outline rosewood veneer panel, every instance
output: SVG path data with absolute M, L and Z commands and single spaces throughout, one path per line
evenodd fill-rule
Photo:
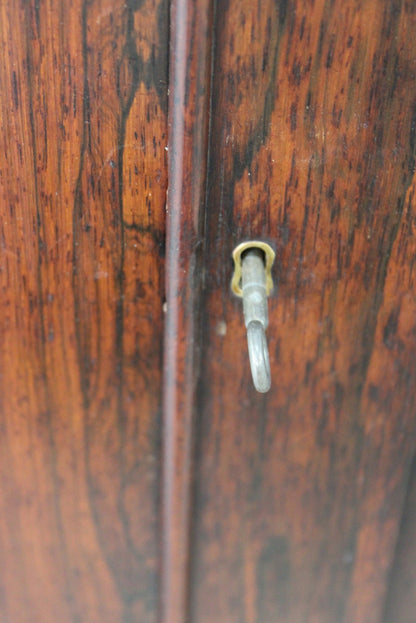
M 195 459 L 196 473 L 191 583 L 191 623 L 380 623 L 409 471 L 415 447 L 416 350 L 415 249 L 415 154 L 416 90 L 415 5 L 408 2 L 324 2 L 226 1 L 217 4 L 208 187 L 202 363 Z M 241 305 L 230 293 L 231 251 L 238 242 L 253 238 L 268 240 L 276 247 L 275 291 L 270 301 L 269 343 L 273 381 L 272 391 L 264 396 L 254 393 L 250 377 Z
M 137 2 L 68 0 L 56 2 L 1 2 L 0 13 L 0 109 L 1 120 L 0 215 L 1 219 L 0 302 L 0 447 L 0 619 L 5 622 L 155 622 L 158 597 L 162 338 L 163 332 L 165 201 L 167 178 L 167 128 L 168 2 L 155 0 Z

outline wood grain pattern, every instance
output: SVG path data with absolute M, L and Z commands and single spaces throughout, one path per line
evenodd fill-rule
M 191 623 L 378 623 L 382 620 L 383 604 L 415 442 L 416 315 L 414 273 L 416 250 L 414 232 L 415 214 L 416 53 L 414 43 L 416 12 L 414 2 L 267 1 L 229 0 L 217 6 L 207 211 L 206 291 L 203 321 L 204 333 L 196 458 L 197 465 L 191 574 Z M 273 390 L 265 396 L 255 394 L 249 376 L 241 303 L 230 294 L 231 252 L 236 243 L 259 236 L 276 247 L 275 292 L 270 301 L 269 345 L 272 361 Z
M 154 622 L 158 597 L 161 377 L 164 284 L 163 267 L 166 186 L 168 5 L 164 0 L 82 2 L 77 0 L 28 2 L 2 2 L 0 9 L 1 64 L 0 73 L 1 154 L 0 193 L 1 232 L 0 393 L 1 424 L 0 437 L 0 619 L 5 622 Z
M 416 358 L 415 236 L 416 88 L 416 3 L 408 1 L 191 0 L 8 0 L 0 5 L 0 289 L 0 618 L 3 623 L 115 623 L 382 623 L 408 623 L 412 618 L 414 480 L 400 519 L 415 448 Z M 241 304 L 230 292 L 232 247 L 249 238 L 262 238 L 276 247 L 275 290 L 270 301 L 269 343 L 274 383 L 270 395 L 255 395 L 250 379 Z M 169 173 L 168 220 L 164 212 Z M 164 301 L 166 325 L 163 361 Z
M 174 0 L 171 11 L 170 95 L 169 100 L 169 179 L 166 256 L 166 277 L 167 307 L 165 333 L 164 372 L 164 436 L 163 469 L 164 496 L 163 513 L 163 557 L 161 609 L 162 623 L 185 623 L 188 609 L 190 529 L 193 435 L 195 411 L 195 395 L 199 364 L 200 310 L 203 268 L 204 212 L 208 143 L 208 117 L 210 97 L 211 43 L 213 3 L 209 0 Z

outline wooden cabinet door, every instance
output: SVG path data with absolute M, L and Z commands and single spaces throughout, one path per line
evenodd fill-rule
M 0 433 L 0 620 L 4 623 L 75 623 L 156 622 L 159 593 L 160 505 L 160 472 L 165 216 L 167 127 L 168 3 L 163 1 L 130 2 L 61 0 L 57 2 L 21 0 L 0 3 L 1 58 L 0 67 L 1 146 L 0 201 L 1 220 L 0 377 L 1 428 Z
M 416 591 L 414 553 L 416 342 L 415 258 L 416 6 L 414 1 L 182 0 L 5 0 L 0 7 L 0 289 L 0 622 L 11 623 L 411 623 Z M 267 395 L 256 394 L 250 376 L 241 301 L 231 293 L 232 251 L 242 240 L 267 241 L 276 251 L 267 331 L 273 384 Z
M 416 338 L 414 217 L 415 213 L 416 49 L 414 43 L 416 8 L 415 2 L 290 2 L 229 0 L 207 9 L 207 2 L 198 2 L 200 12 L 209 11 L 212 54 L 208 61 L 199 47 L 198 20 L 190 21 L 186 51 L 183 34 L 183 2 L 175 3 L 171 90 L 170 178 L 184 170 L 183 187 L 169 195 L 170 240 L 167 261 L 173 264 L 181 227 L 175 220 L 181 212 L 186 236 L 198 213 L 202 258 L 197 244 L 182 243 L 181 287 L 168 298 L 168 310 L 175 312 L 176 336 L 190 331 L 190 316 L 198 319 L 193 335 L 180 342 L 181 373 L 175 413 L 168 411 L 166 476 L 170 475 L 167 520 L 170 529 L 165 569 L 184 571 L 168 584 L 165 621 L 183 622 L 186 602 L 191 623 L 388 623 L 409 620 L 412 589 L 407 591 L 407 604 L 398 598 L 401 579 L 413 586 L 414 561 L 395 567 L 394 556 L 415 444 Z M 270 322 L 268 334 L 272 373 L 272 390 L 265 395 L 255 393 L 250 377 L 241 302 L 230 291 L 232 249 L 241 242 L 254 239 L 269 242 L 277 252 L 274 270 L 275 289 L 269 301 Z M 210 96 L 206 169 L 189 167 L 204 110 L 197 93 Z M 193 450 L 190 504 L 181 495 Z M 415 526 L 407 520 L 401 552 L 410 551 Z M 199 214 L 189 182 L 206 189 Z M 189 561 L 183 561 L 185 535 L 181 530 L 189 516 Z M 184 58 L 194 70 L 189 83 L 183 77 Z M 386 596 L 391 573 L 396 579 L 386 607 Z M 193 448 L 184 432 L 193 420 Z M 186 305 L 183 317 L 175 309 L 175 305 Z

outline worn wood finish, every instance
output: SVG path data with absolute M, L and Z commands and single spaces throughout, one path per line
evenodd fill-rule
M 394 561 L 392 567 L 386 603 L 385 615 L 382 623 L 413 623 L 416 609 L 416 478 L 416 459 L 412 466 L 410 482 L 403 511 L 403 515 Z
M 208 121 L 210 86 L 212 15 L 212 0 L 176 0 L 172 2 L 171 17 L 170 93 L 169 102 L 169 182 L 167 227 L 166 280 L 167 303 L 165 337 L 164 376 L 164 438 L 163 469 L 164 483 L 163 526 L 163 579 L 161 601 L 162 623 L 184 623 L 187 613 L 189 578 L 189 548 L 192 465 L 192 452 L 195 404 L 195 392 L 199 362 L 200 310 L 202 278 L 204 215 L 202 209 L 204 205 L 208 146 Z
M 1 241 L 0 456 L 0 619 L 5 622 L 155 622 L 158 596 L 162 325 L 164 288 L 163 263 L 166 188 L 168 4 L 165 0 L 123 1 L 25 1 L 0 3 L 1 62 L 0 67 L 1 161 L 0 184 Z
M 404 494 L 415 443 L 416 374 L 415 217 L 416 49 L 414 45 L 416 6 L 413 2 L 275 1 L 229 0 L 217 6 L 207 213 L 206 292 L 203 321 L 204 333 L 199 410 L 191 585 L 191 623 L 379 623 L 398 530 Z M 240 301 L 230 295 L 231 251 L 238 242 L 259 237 L 272 243 L 277 251 L 274 294 L 270 301 L 269 344 L 272 362 L 273 388 L 267 396 L 257 395 L 251 385 Z

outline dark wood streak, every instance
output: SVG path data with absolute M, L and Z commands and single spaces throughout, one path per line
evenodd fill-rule
M 39 318 L 38 352 L 39 372 L 44 381 L 43 386 L 39 388 L 39 402 L 44 405 L 44 418 L 47 431 L 47 440 L 49 445 L 51 477 L 53 489 L 53 509 L 56 519 L 57 536 L 59 545 L 61 562 L 63 566 L 63 583 L 65 600 L 73 618 L 76 617 L 75 597 L 73 584 L 68 570 L 69 566 L 68 548 L 65 533 L 59 492 L 60 486 L 58 469 L 57 450 L 53 424 L 53 411 L 51 402 L 52 387 L 48 372 L 46 346 L 48 338 L 46 333 L 45 320 L 45 303 L 44 299 L 45 283 L 45 277 L 42 271 L 42 266 L 47 262 L 45 243 L 47 237 L 45 220 L 42 211 L 42 204 L 43 194 L 40 190 L 41 185 L 38 176 L 38 152 L 37 131 L 34 102 L 36 98 L 36 66 L 38 59 L 32 45 L 34 40 L 40 37 L 40 22 L 36 19 L 36 28 L 32 18 L 33 14 L 30 5 L 25 5 L 25 13 L 24 26 L 26 30 L 26 56 L 28 99 L 28 112 L 30 132 L 30 139 L 33 150 L 33 186 L 34 194 L 33 198 L 36 217 L 36 227 L 33 232 L 36 236 L 38 256 L 35 260 L 36 280 L 36 298 L 38 302 Z M 17 87 L 15 71 L 13 73 L 12 83 L 14 92 Z M 17 94 L 14 99 L 16 110 L 18 107 L 18 99 Z M 44 140 L 47 141 L 47 131 L 45 126 L 44 131 Z
M 412 37 L 415 15 L 409 3 L 288 2 L 281 17 L 276 3 L 228 2 L 217 14 L 211 145 L 208 181 L 207 278 L 203 317 L 204 332 L 197 440 L 196 489 L 192 563 L 192 622 L 203 623 L 214 620 L 227 623 L 380 622 L 410 465 L 415 448 L 414 404 L 415 348 L 415 308 L 413 270 L 416 249 L 413 238 L 414 200 L 414 149 L 415 55 Z M 231 250 L 239 241 L 261 237 L 276 247 L 275 292 L 270 301 L 269 349 L 272 354 L 273 388 L 268 396 L 258 396 L 251 390 L 240 301 L 230 296 Z M 274 71 L 272 62 L 257 71 L 258 58 L 278 59 Z M 268 92 L 273 93 L 274 103 L 268 108 Z M 273 51 L 264 55 L 265 40 Z
M 149 222 L 150 230 L 164 229 L 161 211 L 155 218 L 151 213 L 154 200 L 147 204 L 147 198 L 156 193 L 160 208 L 163 196 L 150 185 L 136 201 L 146 199 L 146 209 L 142 215 L 131 205 L 129 215 L 124 214 L 124 185 L 129 191 L 128 174 L 132 172 L 125 165 L 125 145 L 131 150 L 133 123 L 127 132 L 131 111 L 141 84 L 149 89 L 162 74 L 159 65 L 165 69 L 165 85 L 167 81 L 166 29 L 167 7 L 165 3 L 155 3 L 151 23 L 141 26 L 142 15 L 135 16 L 135 2 L 120 6 L 113 21 L 112 38 L 107 38 L 105 28 L 95 36 L 103 47 L 96 49 L 86 41 L 85 54 L 91 57 L 92 68 L 86 60 L 88 80 L 95 84 L 94 101 L 101 102 L 100 73 L 106 71 L 117 79 L 106 92 L 103 102 L 115 116 L 113 130 L 113 144 L 98 180 L 103 189 L 90 189 L 99 198 L 95 213 L 103 214 L 103 246 L 90 247 L 88 230 L 81 224 L 80 237 L 75 237 L 75 244 L 81 245 L 81 238 L 94 255 L 92 262 L 100 261 L 103 255 L 117 249 L 112 258 L 114 286 L 114 333 L 109 360 L 113 368 L 113 377 L 117 380 L 117 398 L 110 384 L 109 391 L 116 403 L 104 396 L 104 413 L 108 409 L 108 426 L 114 427 L 118 437 L 112 448 L 105 448 L 96 409 L 88 407 L 85 434 L 90 495 L 99 538 L 125 605 L 123 620 L 127 621 L 145 618 L 154 619 L 158 597 L 155 564 L 147 570 L 145 550 L 151 545 L 142 538 L 147 534 L 158 540 L 158 520 L 143 507 L 137 515 L 132 506 L 131 491 L 141 488 L 156 510 L 158 503 L 157 493 L 159 472 L 158 451 L 158 432 L 160 425 L 158 401 L 161 359 L 161 305 L 163 276 L 159 267 L 158 285 L 153 275 L 142 293 L 142 286 L 138 295 L 146 299 L 155 287 L 160 306 L 147 319 L 141 318 L 143 329 L 135 318 L 126 320 L 126 310 L 130 305 L 130 314 L 137 314 L 137 290 L 126 283 L 132 266 L 138 267 L 146 254 L 160 255 L 159 248 L 154 244 L 155 234 L 146 242 L 135 233 L 127 237 L 128 226 Z M 136 403 L 137 381 L 132 374 L 133 370 L 141 370 L 154 406 L 144 404 L 145 411 L 154 418 L 146 433 L 154 451 L 151 466 L 128 437 L 144 435 L 138 422 L 129 419 L 129 414 Z M 146 123 L 158 122 L 158 117 L 166 108 L 166 93 L 159 103 L 158 98 L 149 98 L 145 117 L 136 101 L 136 131 L 146 132 Z M 115 472 L 120 480 L 117 496 L 112 499 L 107 495 L 108 475 L 103 479 L 94 450 L 105 458 L 114 453 Z M 162 176 L 166 138 L 156 135 L 156 149 L 146 138 L 143 146 L 144 156 L 159 162 L 160 172 Z M 149 41 L 148 59 L 143 59 L 137 49 L 135 39 L 144 35 L 159 39 Z M 129 328 L 137 331 L 133 359 L 129 353 L 131 347 L 126 344 L 126 321 Z M 159 320 L 152 326 L 149 338 L 139 348 L 140 334 L 156 315 Z M 91 133 L 100 132 L 87 109 L 85 118 L 91 140 L 98 140 Z M 87 340 L 101 319 L 98 315 L 90 324 L 84 324 Z M 94 349 L 82 349 L 80 358 L 91 362 Z M 130 375 L 136 383 L 128 382 L 128 367 L 132 368 Z M 104 140 L 112 139 L 109 126 Z M 149 377 L 145 368 L 153 369 L 153 378 Z M 163 53 L 154 56 L 155 46 Z M 87 177 L 84 193 L 89 194 Z M 94 163 L 94 148 L 89 157 Z M 91 181 L 98 179 L 93 170 Z M 107 206 L 111 206 L 111 213 L 106 215 Z M 143 604 L 138 612 L 135 603 Z M 85 222 L 85 214 L 81 214 L 81 222 Z M 137 529 L 144 533 L 139 539 Z M 85 370 L 84 377 L 88 378 L 89 370 Z M 133 250 L 142 245 L 139 253 Z M 114 522 L 115 511 L 119 521 Z M 145 176 L 151 181 L 151 177 L 144 171 Z M 143 311 L 149 312 L 147 303 Z M 143 482 L 145 474 L 149 484 Z M 162 12 L 164 19 L 157 19 Z

